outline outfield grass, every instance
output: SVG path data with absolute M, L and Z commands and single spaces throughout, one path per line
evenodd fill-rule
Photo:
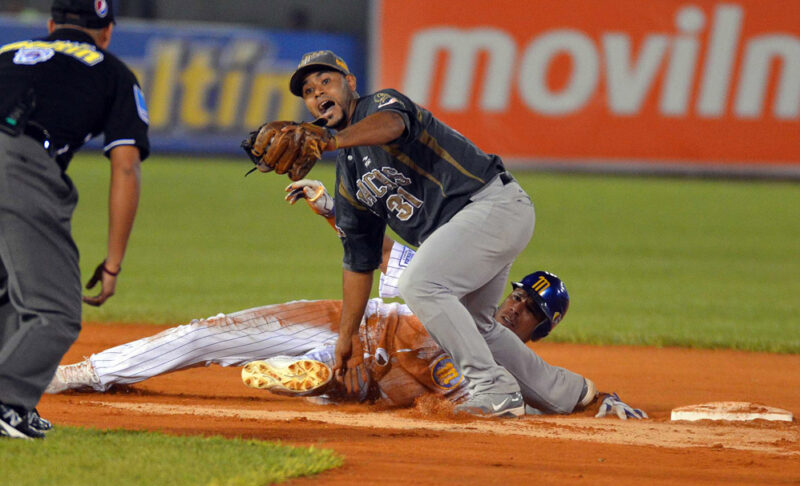
M 114 485 L 121 486 L 168 485 L 172 486 L 219 485 L 233 486 L 274 484 L 295 477 L 312 475 L 342 465 L 342 458 L 329 450 L 310 448 L 296 448 L 254 440 L 170 436 L 158 433 L 115 430 L 103 431 L 59 426 L 48 434 L 47 440 L 36 441 L 18 440 L 0 440 L 3 484 L 18 486 L 49 485 L 70 486 Z
M 537 269 L 548 269 L 563 278 L 571 295 L 571 309 L 562 326 L 548 339 L 599 344 L 633 344 L 713 347 L 800 353 L 800 184 L 772 182 L 754 182 L 527 173 L 514 174 L 532 195 L 537 209 L 537 225 L 533 240 L 512 269 L 512 279 Z M 256 173 L 243 179 L 250 164 L 243 158 L 233 162 L 198 158 L 153 158 L 144 163 L 142 202 L 116 296 L 100 309 L 85 308 L 85 321 L 181 323 L 197 317 L 300 298 L 340 298 L 341 247 L 329 227 L 303 205 L 291 208 L 282 200 L 287 177 Z M 105 254 L 108 163 L 86 154 L 74 161 L 69 172 L 82 192 L 74 223 L 74 234 L 81 250 L 82 270 L 86 277 Z M 332 187 L 334 172 L 331 164 L 321 164 L 310 174 Z

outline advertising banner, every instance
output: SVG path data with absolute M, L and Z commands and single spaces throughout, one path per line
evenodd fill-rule
M 395 87 L 476 142 L 483 150 L 522 160 L 626 161 L 691 164 L 711 163 L 800 165 L 800 2 L 793 0 L 684 1 L 598 0 L 461 0 L 457 2 L 432 2 L 428 0 L 383 0 L 375 10 L 373 75 L 374 87 Z
M 167 25 L 155 23 L 142 23 L 121 19 L 114 29 L 109 51 L 121 58 L 136 74 L 143 89 L 149 112 L 151 141 L 153 153 L 173 152 L 242 154 L 239 144 L 246 134 L 266 121 L 277 119 L 300 120 L 310 118 L 300 99 L 289 93 L 288 80 L 305 52 L 330 48 L 347 60 L 351 70 L 363 80 L 364 56 L 361 46 L 354 37 L 319 33 L 280 32 L 232 27 L 190 24 Z M 47 36 L 46 18 L 26 23 L 0 16 L 0 46 L 18 40 Z

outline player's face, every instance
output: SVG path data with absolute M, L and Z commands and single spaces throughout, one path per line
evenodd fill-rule
M 500 305 L 494 316 L 497 321 L 515 333 L 523 342 L 527 341 L 538 324 L 547 318 L 524 289 L 515 289 Z
M 326 126 L 335 129 L 341 129 L 347 126 L 350 114 L 350 108 L 355 97 L 355 76 L 346 76 L 336 71 L 321 71 L 312 73 L 305 77 L 302 88 L 302 94 L 305 105 L 315 119 L 321 117 L 327 120 Z

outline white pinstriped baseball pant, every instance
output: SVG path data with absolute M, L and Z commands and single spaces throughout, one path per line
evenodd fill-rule
M 156 335 L 130 342 L 92 355 L 90 359 L 100 380 L 100 386 L 103 391 L 115 384 L 132 384 L 160 374 L 199 365 L 241 366 L 250 361 L 267 359 L 276 356 L 306 356 L 332 365 L 334 361 L 332 352 L 338 335 L 327 326 L 310 323 L 318 316 L 309 314 L 306 320 L 302 314 L 310 312 L 303 300 L 290 303 L 265 306 L 193 321 L 187 324 L 168 329 Z

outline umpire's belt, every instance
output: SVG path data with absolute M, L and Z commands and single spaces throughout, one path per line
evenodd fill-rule
M 48 154 L 52 158 L 55 153 L 55 149 L 53 146 L 49 132 L 40 125 L 30 122 L 24 127 L 23 134 L 37 141 Z

